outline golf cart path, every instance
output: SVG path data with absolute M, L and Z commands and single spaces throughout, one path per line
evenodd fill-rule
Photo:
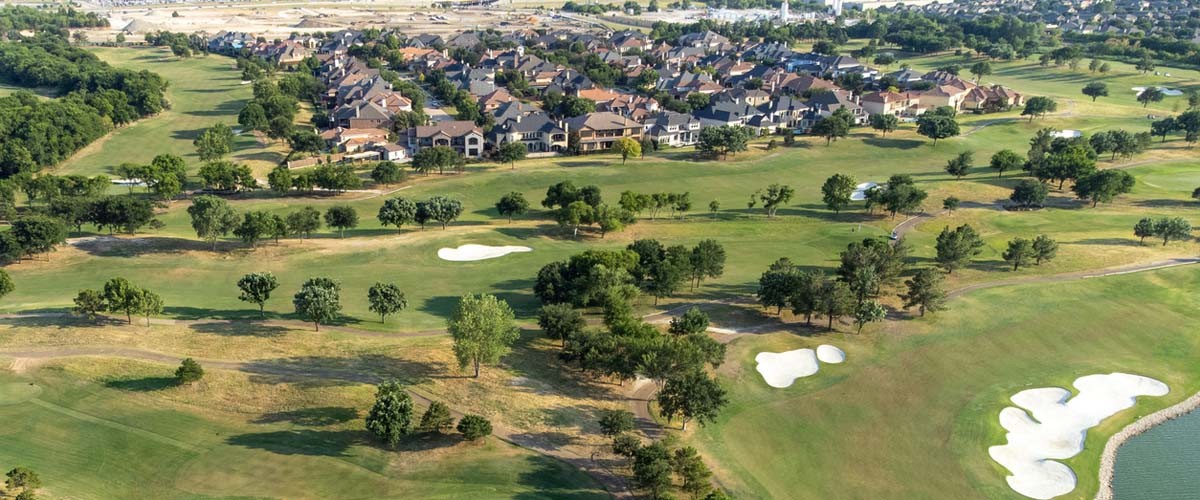
M 579 446 L 563 447 L 526 432 L 493 421 L 493 435 L 501 440 L 574 466 L 590 476 L 615 498 L 635 498 L 624 478 L 594 460 L 594 453 L 587 453 L 585 448 Z M 334 380 L 370 384 L 383 382 L 383 377 L 357 371 L 307 365 L 302 366 L 271 364 L 272 359 L 243 361 L 203 358 L 194 358 L 207 369 L 242 372 L 254 375 L 278 377 L 285 380 L 298 379 Z M 137 348 L 110 346 L 52 346 L 46 347 L 12 348 L 0 349 L 0 357 L 13 359 L 17 364 L 26 365 L 32 362 L 81 357 L 98 357 L 127 359 L 172 365 L 179 363 L 185 356 Z M 413 399 L 427 405 L 434 400 L 430 394 L 410 388 L 406 390 Z M 172 440 L 171 445 L 189 447 L 193 445 Z M 451 413 L 459 419 L 465 414 L 452 408 Z M 141 435 L 138 429 L 126 429 Z M 102 420 L 97 416 L 86 415 L 90 418 Z M 155 436 L 156 439 L 170 439 L 163 436 Z

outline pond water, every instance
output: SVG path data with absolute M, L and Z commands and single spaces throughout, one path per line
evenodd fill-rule
M 1200 498 L 1200 409 L 1173 420 L 1166 422 L 1130 439 L 1118 449 L 1113 482 L 1115 500 L 1194 500 Z

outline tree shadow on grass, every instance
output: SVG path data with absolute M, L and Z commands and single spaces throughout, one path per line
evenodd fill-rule
M 73 246 L 94 256 L 105 257 L 136 257 L 144 255 L 178 253 L 189 251 L 204 251 L 209 252 L 213 250 L 213 245 L 208 242 L 174 237 L 152 236 L 139 236 L 131 238 L 123 238 L 103 236 L 87 240 L 74 242 Z M 220 242 L 215 246 L 219 250 L 227 250 L 236 248 L 237 244 L 230 242 Z
M 777 212 L 777 216 L 801 216 L 813 219 L 829 222 L 855 224 L 879 220 L 880 216 L 866 213 L 859 208 L 860 203 L 854 201 L 851 206 L 838 213 L 829 210 L 824 205 L 816 204 L 809 204 L 793 207 L 782 207 Z
M 1149 246 L 1141 243 L 1135 238 L 1091 238 L 1074 241 L 1070 243 L 1082 245 L 1099 245 L 1136 247 Z
M 353 357 L 302 356 L 252 361 L 242 364 L 240 370 L 252 375 L 252 381 L 263 383 L 298 383 L 313 387 L 365 384 L 376 384 L 384 380 L 395 379 L 406 385 L 417 385 L 435 378 L 452 378 L 446 374 L 449 370 L 445 363 L 412 361 L 379 354 L 366 354 Z
M 597 500 L 611 497 L 602 490 L 597 488 L 585 489 L 583 485 L 570 483 L 566 480 L 571 465 L 543 455 L 532 455 L 525 458 L 529 468 L 525 471 L 520 473 L 517 479 L 519 484 L 530 488 L 534 491 L 520 493 L 511 498 L 519 500 Z
M 262 424 L 268 424 L 285 422 L 303 426 L 315 427 L 326 426 L 348 422 L 357 418 L 359 413 L 357 409 L 346 407 L 318 407 L 314 408 L 305 408 L 294 410 L 276 412 L 265 414 L 254 420 L 253 423 Z
M 271 325 L 250 321 L 229 322 L 225 321 L 214 321 L 194 324 L 190 326 L 194 332 L 226 336 L 238 336 L 271 337 L 279 336 L 287 333 L 292 330 L 283 326 Z
M 911 150 L 919 147 L 925 143 L 925 141 L 910 139 L 906 139 L 882 137 L 872 137 L 870 138 L 863 138 L 862 142 L 867 145 L 881 148 L 890 149 Z
M 296 455 L 342 457 L 348 457 L 347 450 L 354 445 L 365 443 L 367 436 L 364 431 L 352 431 L 348 430 L 334 431 L 301 429 L 242 434 L 229 437 L 226 441 L 230 445 L 263 450 L 282 455 Z
M 105 381 L 104 386 L 111 389 L 133 392 L 153 392 L 168 389 L 177 386 L 179 382 L 175 377 L 144 377 L 143 378 L 127 379 L 117 379 Z
M 1133 201 L 1133 204 L 1140 207 L 1155 208 L 1193 208 L 1197 206 L 1196 200 L 1161 199 L 1150 199 L 1148 200 L 1139 200 Z

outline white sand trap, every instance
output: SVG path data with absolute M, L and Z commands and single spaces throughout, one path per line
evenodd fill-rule
M 1158 90 L 1160 90 L 1164 96 L 1180 96 L 1184 94 L 1184 92 L 1180 90 L 1162 87 L 1158 87 Z M 1145 91 L 1147 87 L 1132 87 L 1131 89 L 1138 95 Z
M 1078 130 L 1063 130 L 1055 131 L 1052 135 L 1059 138 L 1077 138 L 1082 136 L 1082 132 Z
M 819 361 L 823 363 L 835 364 L 839 364 L 845 361 L 846 356 L 843 350 L 831 345 L 820 345 L 816 350 L 816 355 Z
M 853 201 L 862 201 L 866 199 L 866 192 L 870 189 L 878 186 L 878 183 L 869 182 L 865 182 L 857 185 L 851 195 L 850 199 Z
M 757 370 L 769 386 L 777 388 L 785 388 L 791 386 L 796 378 L 802 378 L 814 375 L 819 371 L 819 361 L 834 364 L 843 362 L 846 358 L 843 351 L 831 345 L 821 345 L 816 350 L 805 348 L 780 353 L 770 352 L 762 352 L 756 355 Z
M 1018 493 L 1034 499 L 1048 499 L 1069 493 L 1076 487 L 1076 478 L 1071 468 L 1057 461 L 1072 457 L 1083 451 L 1086 431 L 1119 411 L 1132 407 L 1138 396 L 1164 396 L 1170 388 L 1155 379 L 1121 373 L 1086 375 L 1075 380 L 1074 385 L 1079 394 L 1071 398 L 1071 391 L 1056 387 L 1029 389 L 1016 394 L 1011 399 L 1018 407 L 1006 407 L 999 414 L 1000 425 L 1007 430 L 1007 444 L 989 447 L 989 456 L 1013 473 L 1006 478 L 1009 486 Z
M 439 249 L 437 254 L 439 258 L 443 260 L 460 262 L 467 261 L 474 261 L 490 259 L 502 257 L 511 253 L 528 252 L 532 252 L 531 248 L 523 246 L 492 246 L 473 244 L 467 244 L 454 248 L 443 248 Z

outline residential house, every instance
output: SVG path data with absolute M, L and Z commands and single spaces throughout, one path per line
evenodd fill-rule
M 407 145 L 414 156 L 425 148 L 440 146 L 450 147 L 466 158 L 479 158 L 484 152 L 484 138 L 482 130 L 472 121 L 451 120 L 438 122 L 428 126 L 419 126 L 409 129 L 407 133 Z
M 662 111 L 649 118 L 646 122 L 645 133 L 660 146 L 679 147 L 693 145 L 697 142 L 701 125 L 700 120 L 692 115 L 668 111 Z
M 549 119 L 548 115 L 542 112 L 525 114 L 518 114 L 514 117 L 498 123 L 493 127 L 489 135 L 489 144 L 497 148 L 503 144 L 516 142 L 524 144 L 529 153 L 555 153 L 564 150 L 568 145 L 568 135 L 566 130 L 557 123 Z
M 643 133 L 643 126 L 638 122 L 611 112 L 595 112 L 564 120 L 564 127 L 569 133 L 577 133 L 579 138 L 579 152 L 586 152 L 604 151 L 610 149 L 616 140 L 625 137 L 640 141 Z

